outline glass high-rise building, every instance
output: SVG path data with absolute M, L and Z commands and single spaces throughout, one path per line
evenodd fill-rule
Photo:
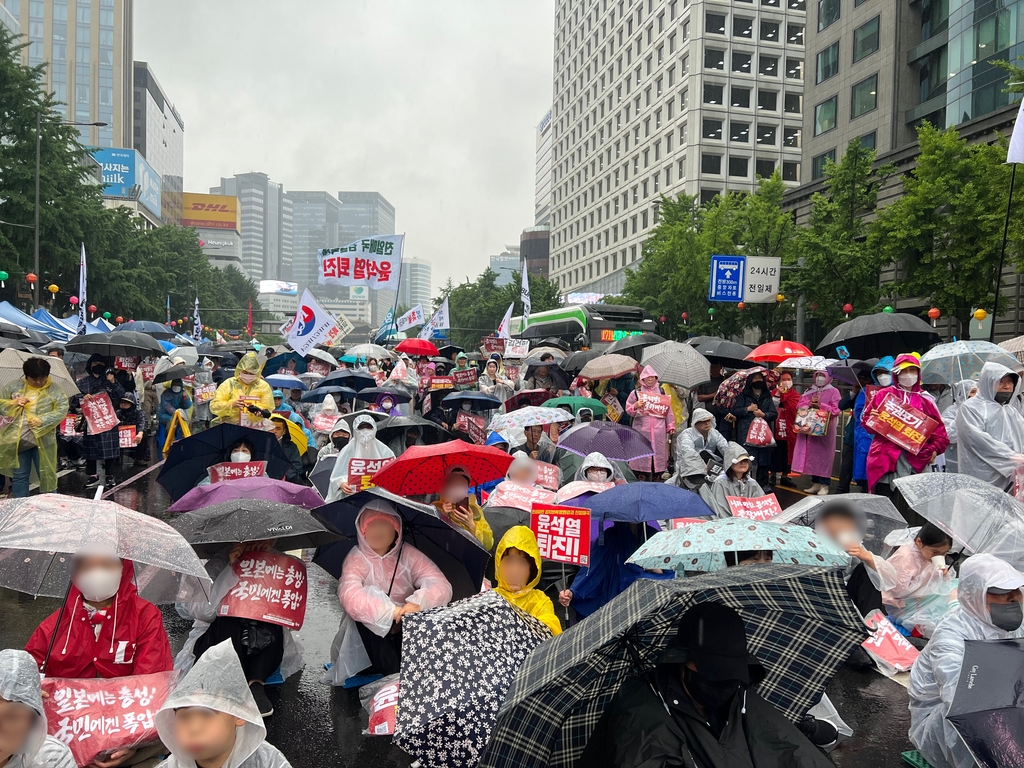
M 242 243 L 242 261 L 244 273 L 254 280 L 290 280 L 292 265 L 292 237 L 293 233 L 292 204 L 285 194 L 282 185 L 274 182 L 264 173 L 252 172 L 221 179 L 221 185 L 210 189 L 211 194 L 234 196 L 238 199 L 241 223 L 240 232 Z
M 398 294 L 398 305 L 411 308 L 421 304 L 425 312 L 429 315 L 432 305 L 432 263 L 426 260 L 412 257 L 403 259 L 401 279 Z
M 338 200 L 331 194 L 321 191 L 293 191 L 286 194 L 292 206 L 292 269 L 291 280 L 297 283 L 300 295 L 303 289 L 308 287 L 319 295 L 327 288 L 329 292 L 336 287 L 318 285 L 318 261 L 317 250 L 336 247 L 339 243 L 338 215 L 340 206 Z
M 133 112 L 133 145 L 144 157 L 161 179 L 161 218 L 165 224 L 180 225 L 182 220 L 183 170 L 184 154 L 184 122 L 172 103 L 168 99 L 148 63 L 136 61 L 134 65 Z

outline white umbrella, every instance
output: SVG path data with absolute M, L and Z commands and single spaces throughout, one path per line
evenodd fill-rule
M 394 355 L 391 351 L 380 345 L 369 343 L 365 343 L 352 346 L 346 350 L 346 354 L 354 356 L 365 360 L 369 358 L 382 359 L 393 359 Z
M 50 379 L 68 398 L 78 395 L 80 391 L 74 379 L 61 359 L 32 354 L 14 349 L 5 349 L 0 354 L 0 388 L 22 377 L 22 368 L 24 361 L 32 357 L 40 357 L 50 363 Z
M 491 421 L 489 427 L 489 431 L 501 431 L 510 429 L 523 428 L 530 426 L 573 421 L 575 416 L 560 408 L 548 408 L 536 406 L 527 406 L 508 413 L 496 415 Z
M 817 371 L 825 371 L 828 366 L 837 364 L 839 360 L 818 356 L 805 356 L 789 358 L 778 364 L 777 369 L 793 369 Z

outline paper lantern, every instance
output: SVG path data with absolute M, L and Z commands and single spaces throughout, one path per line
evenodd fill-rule
M 172 328 L 178 327 L 177 326 L 177 321 L 173 320 L 172 320 L 170 324 Z
M 887 306 L 883 308 L 883 312 L 888 314 L 892 314 L 894 311 L 893 307 L 889 306 Z
M 716 311 L 714 307 L 710 307 L 708 310 L 708 314 L 713 318 L 714 315 Z
M 688 314 L 687 312 L 683 312 L 681 315 L 681 317 L 684 321 L 688 320 Z
M 69 303 L 73 306 L 74 306 L 78 305 L 79 301 L 78 297 L 76 296 L 72 296 L 70 297 L 69 298 Z
M 934 307 L 927 312 L 928 316 L 931 320 L 931 323 L 933 328 L 937 326 L 937 319 L 941 316 L 941 312 L 938 308 Z
M 979 308 L 973 314 L 974 319 L 978 321 L 978 326 L 980 330 L 983 327 L 982 324 L 984 320 L 988 317 L 988 313 L 985 309 Z
M 109 320 L 112 316 L 112 315 L 109 311 L 102 313 L 102 317 L 106 320 Z
M 737 305 L 737 309 L 741 310 L 745 309 L 745 302 L 740 301 Z
M 117 316 L 115 319 L 117 324 L 119 325 L 123 323 L 125 319 L 121 316 Z
M 847 319 L 848 319 L 850 314 L 853 310 L 853 304 L 847 303 L 843 305 L 843 310 Z
M 33 273 L 28 273 L 26 276 L 26 281 L 30 284 L 34 285 L 37 281 L 37 276 Z
M 47 288 L 47 289 L 50 293 L 55 295 L 59 290 L 59 287 L 55 284 L 50 284 Z
M 776 301 L 781 304 L 784 300 L 785 302 L 785 297 L 783 293 L 778 293 L 776 297 Z
M 0 270 L 0 287 L 5 287 L 5 282 L 9 277 L 8 272 Z
M 660 317 L 660 321 L 662 324 L 666 322 L 667 319 L 665 315 L 661 315 Z

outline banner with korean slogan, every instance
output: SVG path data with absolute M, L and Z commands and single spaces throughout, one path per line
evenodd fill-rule
M 96 435 L 111 430 L 118 426 L 119 422 L 117 415 L 113 407 L 111 399 L 105 391 L 98 394 L 87 396 L 82 399 L 81 406 L 82 413 L 87 423 L 89 434 Z
M 307 287 L 304 291 L 295 317 L 295 321 L 287 339 L 288 343 L 299 355 L 304 356 L 317 344 L 328 346 L 340 336 L 340 330 L 334 316 L 320 305 Z
M 48 734 L 68 746 L 77 765 L 84 766 L 107 761 L 113 752 L 124 749 L 133 749 L 159 742 L 154 717 L 167 698 L 177 678 L 177 672 L 170 671 L 105 679 L 99 678 L 68 679 L 62 678 L 43 678 L 40 683 L 47 696 L 43 701 Z
M 470 386 L 474 385 L 478 382 L 479 374 L 477 368 L 471 368 L 467 369 L 452 369 L 451 376 L 455 384 L 461 386 Z
M 425 318 L 422 305 L 417 305 L 400 317 L 397 321 L 397 330 L 401 332 L 418 325 L 423 325 Z
M 365 490 L 373 486 L 372 477 L 378 471 L 393 460 L 389 458 L 371 459 L 354 457 L 349 460 L 348 477 L 348 483 L 357 491 Z
M 250 551 L 244 553 L 232 567 L 238 581 L 223 599 L 218 607 L 217 615 L 249 619 L 275 624 L 292 629 L 300 629 L 303 625 L 307 600 L 307 577 L 305 565 L 300 559 L 283 554 L 265 551 Z
M 561 483 L 561 475 L 558 467 L 549 463 L 537 461 L 535 465 L 537 472 L 535 484 L 543 488 L 546 488 L 552 491 L 557 491 Z
M 585 508 L 535 504 L 531 511 L 531 529 L 536 537 L 542 559 L 583 566 L 589 566 L 590 532 L 590 510 Z
M 765 496 L 750 498 L 726 496 L 729 505 L 731 514 L 736 517 L 759 521 L 769 521 L 783 511 L 774 493 Z
M 875 661 L 882 674 L 891 677 L 899 673 L 910 670 L 919 655 L 919 651 L 902 635 L 881 611 L 875 609 L 865 617 L 865 621 L 872 635 L 861 645 Z
M 400 276 L 404 235 L 379 235 L 361 239 L 339 248 L 318 250 L 319 271 L 318 283 L 322 285 L 367 286 L 371 289 L 381 289 L 398 290 Z
M 135 442 L 137 431 L 137 427 L 134 425 L 119 425 L 119 447 L 122 449 L 130 449 L 135 447 Z
M 671 408 L 671 399 L 668 395 L 639 392 L 637 397 L 638 403 L 642 404 L 643 413 L 658 418 L 664 418 L 669 412 Z
M 211 484 L 225 481 L 256 477 L 263 477 L 266 473 L 267 461 L 250 461 L 248 462 L 224 462 L 213 465 L 208 468 L 208 474 Z
M 864 423 L 869 429 L 915 455 L 918 454 L 938 425 L 936 421 L 920 410 L 904 402 L 893 392 L 889 392 L 872 411 Z
M 450 330 L 449 307 L 449 301 L 446 297 L 441 305 L 423 327 L 418 335 L 419 338 L 428 339 L 441 335 L 440 331 L 445 331 Z
M 488 498 L 488 507 L 506 507 L 515 508 L 525 512 L 531 512 L 534 504 L 541 505 L 551 505 L 555 503 L 555 493 L 546 489 L 534 486 L 520 486 L 511 481 L 503 481 L 493 490 Z

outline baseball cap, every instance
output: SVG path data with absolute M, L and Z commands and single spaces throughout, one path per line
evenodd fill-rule
M 986 591 L 996 594 L 1007 594 L 1018 590 L 1024 587 L 1024 576 L 1016 576 L 1004 579 L 997 583 L 989 586 Z
M 709 602 L 691 608 L 681 617 L 678 631 L 662 655 L 660 663 L 684 663 L 693 662 L 702 676 L 710 680 L 738 680 L 745 686 L 751 684 L 750 665 L 760 666 L 759 662 L 748 653 L 745 627 L 742 619 L 735 610 L 721 603 Z

